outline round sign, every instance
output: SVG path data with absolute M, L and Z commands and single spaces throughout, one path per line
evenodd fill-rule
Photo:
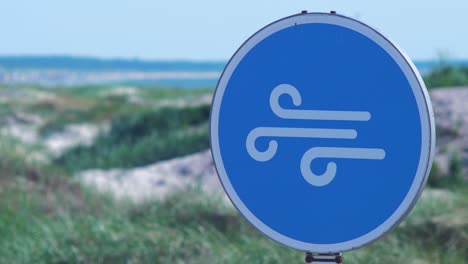
M 412 63 L 392 42 L 372 28 L 356 20 L 336 14 L 308 13 L 285 18 L 266 26 L 246 41 L 230 60 L 219 81 L 213 101 L 211 117 L 211 146 L 216 168 L 226 192 L 239 211 L 257 228 L 267 236 L 287 246 L 301 250 L 320 253 L 347 251 L 368 244 L 391 230 L 408 214 L 422 191 L 431 167 L 435 139 L 433 115 L 429 97 L 421 77 Z

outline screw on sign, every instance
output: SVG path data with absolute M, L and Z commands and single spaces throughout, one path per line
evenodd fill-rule
M 359 21 L 333 13 L 300 13 L 269 24 L 253 35 L 241 46 L 228 63 L 218 83 L 213 101 L 210 124 L 211 148 L 216 168 L 225 191 L 240 213 L 261 232 L 272 239 L 289 247 L 306 252 L 306 263 L 342 263 L 343 258 L 340 252 L 351 250 L 367 245 L 391 231 L 410 211 L 422 192 L 432 163 L 435 135 L 432 109 L 426 88 L 413 64 L 396 45 L 374 29 Z

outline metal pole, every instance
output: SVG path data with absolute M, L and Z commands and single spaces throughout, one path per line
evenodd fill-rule
M 343 262 L 343 258 L 342 253 L 319 254 L 314 254 L 310 252 L 306 253 L 305 261 L 306 263 L 319 264 L 331 264 L 329 263 L 342 264 Z

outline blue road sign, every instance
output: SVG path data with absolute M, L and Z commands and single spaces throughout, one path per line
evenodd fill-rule
M 285 18 L 266 26 L 246 41 L 230 60 L 219 81 L 213 101 L 211 120 L 211 145 L 216 168 L 226 192 L 239 211 L 257 228 L 267 236 L 287 246 L 301 250 L 320 253 L 345 251 L 363 246 L 382 236 L 398 224 L 411 209 L 422 191 L 431 167 L 435 141 L 433 115 L 429 98 L 422 79 L 411 61 L 390 41 L 374 29 L 356 20 L 335 14 L 309 13 Z

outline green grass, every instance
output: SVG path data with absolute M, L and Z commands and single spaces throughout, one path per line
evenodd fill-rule
M 129 201 L 118 201 L 83 187 L 61 169 L 47 165 L 37 165 L 27 162 L 24 157 L 28 152 L 23 150 L 18 142 L 10 140 L 2 140 L 4 148 L 0 148 L 0 155 L 5 162 L 0 163 L 2 171 L 0 182 L 0 263 L 301 263 L 305 253 L 289 249 L 265 237 L 250 225 L 232 206 L 228 206 L 219 196 L 212 196 L 195 189 L 175 194 L 163 201 L 148 201 L 142 204 L 135 204 Z M 367 247 L 345 253 L 345 263 L 399 263 L 464 264 L 468 258 L 468 189 L 465 184 L 451 190 L 427 189 L 408 218 L 396 229 L 382 239 Z
M 28 111 L 42 114 L 43 116 L 47 116 L 48 122 L 41 129 L 41 135 L 47 135 L 60 129 L 69 124 L 87 122 L 95 123 L 104 122 L 116 119 L 126 115 L 144 111 L 157 107 L 159 102 L 171 100 L 189 100 L 204 95 L 211 94 L 212 91 L 205 89 L 181 90 L 183 89 L 134 88 L 137 92 L 136 96 L 147 103 L 137 104 L 128 102 L 128 97 L 124 95 L 107 95 L 105 94 L 116 88 L 107 86 L 81 86 L 75 87 L 63 88 L 54 90 L 54 94 L 60 97 L 55 103 L 48 102 L 37 104 L 29 107 Z
M 437 68 L 424 77 L 425 84 L 429 88 L 451 87 L 458 86 L 468 86 L 468 67 L 458 67 L 442 64 Z
M 282 246 L 263 236 L 246 222 L 233 208 L 226 206 L 220 201 L 196 191 L 180 193 L 169 198 L 164 202 L 150 202 L 137 206 L 130 203 L 117 203 L 107 197 L 93 194 L 68 183 L 62 183 L 52 193 L 41 188 L 27 190 L 27 182 L 18 182 L 14 187 L 0 193 L 0 208 L 2 212 L 0 216 L 0 263 L 296 263 L 300 263 L 305 254 Z M 467 252 L 466 199 L 454 194 L 447 203 L 443 198 L 425 198 L 417 206 L 415 210 L 404 224 L 389 235 L 370 246 L 345 254 L 346 263 L 410 263 L 409 260 L 420 260 L 424 263 L 466 263 Z M 466 223 L 450 223 L 451 219 L 457 219 Z M 464 207 L 466 212 L 459 213 Z
M 40 129 L 40 134 L 45 137 L 64 128 L 66 125 L 80 123 L 99 123 L 108 122 L 126 115 L 158 108 L 168 104 L 170 102 L 182 101 L 189 102 L 203 96 L 209 96 L 214 92 L 210 89 L 183 89 L 149 88 L 130 87 L 135 93 L 133 97 L 137 98 L 139 102 L 131 102 L 131 97 L 124 94 L 111 94 L 117 87 L 109 86 L 83 86 L 50 88 L 35 86 L 28 87 L 18 86 L 0 86 L 0 92 L 5 93 L 4 97 L 8 98 L 9 100 L 0 104 L 0 116 L 4 116 L 12 113 L 18 111 L 35 114 L 40 116 L 47 121 Z M 36 95 L 35 93 L 47 94 L 52 97 L 48 99 L 33 100 Z M 21 102 L 24 99 L 32 99 L 27 103 Z M 21 96 L 15 95 L 15 93 L 25 93 Z
M 464 166 L 462 158 L 459 153 L 453 153 L 449 161 L 449 172 L 444 174 L 436 161 L 434 161 L 431 170 L 430 175 L 428 179 L 427 184 L 432 187 L 439 188 L 445 188 L 447 189 L 456 188 L 459 186 L 466 184 L 466 180 L 464 179 L 463 170 L 463 166 Z
M 63 129 L 66 125 L 80 123 L 99 123 L 106 122 L 125 114 L 135 112 L 143 111 L 146 107 L 136 106 L 138 105 L 120 104 L 104 100 L 98 103 L 93 100 L 78 102 L 75 98 L 77 107 L 65 109 L 51 105 L 37 104 L 27 109 L 31 112 L 40 114 L 43 116 L 47 116 L 48 121 L 40 130 L 41 135 L 46 136 Z
M 145 165 L 159 161 L 197 152 L 209 148 L 208 128 L 209 104 L 197 106 L 180 108 L 176 107 L 166 107 L 154 110 L 147 110 L 123 115 L 113 121 L 110 132 L 100 136 L 92 146 L 79 146 L 69 151 L 55 162 L 72 171 L 95 168 L 132 167 Z
M 144 98 L 157 100 L 166 99 L 178 99 L 183 98 L 194 97 L 212 93 L 214 91 L 210 88 L 190 89 L 174 88 L 152 87 L 145 87 L 131 86 L 138 90 L 138 91 Z M 103 94 L 112 90 L 116 88 L 115 86 L 105 85 L 83 85 L 85 86 L 62 87 L 54 89 L 54 92 L 67 96 L 70 96 L 91 99 L 102 98 Z
M 61 166 L 70 171 L 75 171 L 90 168 L 134 167 L 148 164 L 203 150 L 209 147 L 208 130 L 209 106 L 206 101 L 213 91 L 206 89 L 195 89 L 191 90 L 173 89 L 125 88 L 133 92 L 128 96 L 112 93 L 116 87 L 100 86 L 84 86 L 50 89 L 39 87 L 0 87 L 1 91 L 7 95 L 6 103 L 0 104 L 0 118 L 19 111 L 41 117 L 45 121 L 39 128 L 39 134 L 43 140 L 54 133 L 60 132 L 69 124 L 89 123 L 99 125 L 111 123 L 110 133 L 103 132 L 92 146 L 79 146 L 69 151 L 58 159 L 53 161 L 56 165 Z M 138 102 L 129 102 L 131 96 L 135 97 Z M 38 100 L 33 100 L 36 95 Z

